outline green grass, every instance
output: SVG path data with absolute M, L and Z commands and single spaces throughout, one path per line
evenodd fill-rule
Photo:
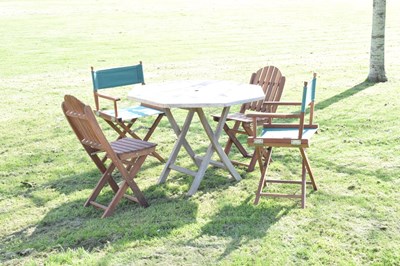
M 400 142 L 399 112 L 400 66 L 400 28 L 396 12 L 400 7 L 396 1 L 388 1 L 386 36 L 386 69 L 389 82 L 380 84 L 365 83 L 368 72 L 372 8 L 370 1 L 296 1 L 292 0 L 272 1 L 157 1 L 51 1 L 15 0 L 0 2 L 0 91 L 0 138 L 0 263 L 7 265 L 126 265 L 321 265 L 400 265 L 400 210 L 399 206 Z M 90 66 L 97 68 L 134 64 L 140 60 L 144 62 L 146 84 L 179 79 L 228 79 L 247 82 L 252 72 L 265 65 L 276 65 L 287 78 L 283 100 L 299 99 L 303 81 L 310 79 L 312 71 L 318 72 L 316 118 L 321 130 L 314 138 L 309 155 L 320 190 L 308 193 L 307 208 L 303 210 L 295 200 L 262 198 L 258 207 L 252 204 L 259 177 L 258 168 L 252 174 L 239 167 L 243 180 L 237 183 L 224 170 L 209 168 L 197 194 L 190 198 L 186 197 L 192 178 L 173 171 L 164 185 L 155 184 L 163 166 L 151 157 L 147 160 L 137 180 L 151 206 L 145 209 L 124 201 L 119 204 L 114 215 L 107 219 L 100 219 L 101 212 L 91 207 L 84 209 L 83 204 L 99 178 L 99 173 L 73 135 L 61 111 L 60 105 L 64 94 L 72 94 L 93 106 Z M 275 150 L 270 174 L 277 177 L 295 177 L 299 175 L 299 156 L 289 151 Z M 176 137 L 164 119 L 152 138 L 158 143 L 158 151 L 165 156 L 170 153 Z M 204 134 L 199 133 L 200 125 L 196 119 L 188 136 L 196 151 L 204 152 Z M 107 136 L 114 139 L 115 133 L 102 122 Z M 179 158 L 181 164 L 192 167 L 183 153 Z M 178 122 L 183 122 L 185 112 L 176 110 Z M 107 191 L 100 196 L 105 202 L 113 196 Z M 218 109 L 209 109 L 207 114 L 216 113 Z

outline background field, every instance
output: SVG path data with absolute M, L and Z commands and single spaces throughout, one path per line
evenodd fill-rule
M 210 1 L 156 0 L 136 1 L 74 0 L 66 1 L 26 0 L 0 1 L 0 229 L 0 264 L 11 265 L 43 264 L 126 265 L 303 265 L 400 265 L 400 209 L 399 205 L 400 141 L 400 77 L 400 1 L 387 1 L 386 53 L 386 70 L 389 81 L 382 84 L 367 83 L 372 12 L 372 1 L 353 0 Z M 165 185 L 155 185 L 163 166 L 152 158 L 148 159 L 137 181 L 151 205 L 148 209 L 123 201 L 110 219 L 99 219 L 101 212 L 92 208 L 84 208 L 83 204 L 100 175 L 73 135 L 61 111 L 60 105 L 65 94 L 72 94 L 93 106 L 90 66 L 101 68 L 134 64 L 140 60 L 144 63 L 146 84 L 178 79 L 226 79 L 247 82 L 252 72 L 266 65 L 277 65 L 287 78 L 283 100 L 299 99 L 302 81 L 310 79 L 312 71 L 318 72 L 316 119 L 321 129 L 308 152 L 319 187 L 318 192 L 308 193 L 307 209 L 301 210 L 297 201 L 284 199 L 262 199 L 258 207 L 252 204 L 259 177 L 258 168 L 252 174 L 238 168 L 244 180 L 237 182 L 224 171 L 212 168 L 208 170 L 197 194 L 189 198 L 185 196 L 192 178 L 173 171 Z M 277 150 L 271 169 L 274 177 L 293 177 L 299 175 L 298 154 Z M 167 157 L 176 139 L 165 118 L 153 138 L 158 144 L 158 151 Z M 195 122 L 189 136 L 196 150 L 204 151 L 204 136 L 199 132 L 200 124 Z M 110 140 L 116 136 L 106 125 L 102 124 Z M 183 156 L 178 159 L 182 165 L 190 165 L 190 160 Z M 177 111 L 179 123 L 184 119 L 184 111 Z M 101 196 L 105 201 L 113 195 L 108 192 Z M 210 109 L 209 114 L 219 111 Z

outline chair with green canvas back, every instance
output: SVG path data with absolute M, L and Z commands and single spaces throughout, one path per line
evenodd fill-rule
M 318 131 L 318 125 L 313 123 L 314 107 L 316 84 L 316 74 L 314 73 L 313 78 L 309 83 L 305 82 L 303 90 L 302 102 L 287 102 L 271 103 L 275 105 L 296 106 L 302 107 L 295 113 L 264 113 L 256 112 L 247 114 L 253 121 L 253 134 L 248 139 L 248 144 L 255 147 L 255 151 L 258 155 L 258 160 L 260 168 L 261 176 L 254 204 L 258 204 L 259 200 L 261 196 L 296 198 L 300 198 L 302 208 L 305 208 L 306 200 L 306 185 L 311 184 L 314 190 L 318 190 L 305 149 L 309 147 L 311 137 Z M 302 160 L 302 177 L 301 181 L 295 180 L 277 180 L 267 179 L 266 175 L 270 161 L 273 147 L 292 148 L 298 148 L 301 154 Z M 299 195 L 293 194 L 284 194 L 266 193 L 262 191 L 268 183 L 295 184 L 301 185 L 301 191 Z M 264 117 L 269 119 L 267 123 L 264 123 L 260 134 L 257 134 L 257 119 Z M 306 123 L 306 110 L 309 109 L 309 117 Z M 260 159 L 265 152 L 265 163 Z M 279 119 L 280 122 L 275 123 L 272 119 Z M 305 180 L 307 173 L 311 181 Z M 287 119 L 290 119 L 289 123 L 283 122 Z M 290 122 L 294 119 L 297 123 Z M 264 104 L 272 104 L 268 102 Z
M 268 101 L 274 102 L 280 100 L 286 80 L 279 69 L 273 66 L 266 66 L 251 74 L 250 84 L 260 85 L 264 91 L 265 97 L 263 100 L 247 103 L 242 105 L 240 111 L 236 113 L 230 113 L 227 117 L 227 121 L 224 125 L 223 129 L 228 136 L 228 139 L 224 151 L 229 156 L 233 144 L 240 153 L 243 158 L 251 158 L 249 162 L 244 162 L 231 159 L 233 164 L 245 166 L 248 172 L 253 171 L 257 161 L 257 154 L 252 151 L 247 151 L 239 139 L 237 135 L 252 136 L 252 129 L 251 124 L 253 120 L 249 117 L 246 116 L 246 112 L 250 111 L 267 112 L 276 112 L 277 106 L 275 105 L 264 105 L 263 102 Z M 220 116 L 218 114 L 213 116 L 214 121 L 219 121 Z M 257 122 L 265 121 L 268 118 L 260 117 Z M 233 126 L 229 127 L 230 121 L 234 122 Z M 242 130 L 238 129 L 242 126 Z
M 104 119 L 119 135 L 118 139 L 125 137 L 127 133 L 136 139 L 149 140 L 154 131 L 158 125 L 164 114 L 164 112 L 151 106 L 139 105 L 133 106 L 126 108 L 118 108 L 117 103 L 121 99 L 118 97 L 114 97 L 109 95 L 105 95 L 99 92 L 101 90 L 118 87 L 137 84 L 145 85 L 142 62 L 136 65 L 98 70 L 95 71 L 92 66 L 91 71 L 93 84 L 95 105 L 96 107 L 95 111 L 96 115 Z M 133 124 L 140 118 L 148 117 L 150 116 L 156 116 L 156 119 L 152 123 L 144 137 L 140 138 L 132 128 Z M 114 108 L 107 110 L 100 110 L 100 98 L 106 99 L 113 102 Z M 164 162 L 164 158 L 155 151 L 152 155 L 157 158 L 160 162 Z
M 121 199 L 123 197 L 136 202 L 145 208 L 149 205 L 141 191 L 134 180 L 147 156 L 154 152 L 156 144 L 128 137 L 122 138 L 112 142 L 108 142 L 102 131 L 90 106 L 84 104 L 72 95 L 65 95 L 62 105 L 62 109 L 72 129 L 88 154 L 99 170 L 102 174 L 102 176 L 84 205 L 86 207 L 90 205 L 104 210 L 102 218 L 110 216 Z M 115 194 L 110 203 L 106 206 L 95 201 L 97 197 L 107 183 L 108 183 Z M 112 174 L 115 169 L 119 171 L 123 180 L 120 185 L 114 180 Z M 106 166 L 105 162 L 99 158 L 98 154 L 104 154 L 111 162 Z M 133 196 L 125 193 L 128 188 L 132 188 Z

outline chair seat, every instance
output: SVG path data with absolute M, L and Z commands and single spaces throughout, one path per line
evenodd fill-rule
M 300 128 L 295 127 L 291 128 L 263 128 L 261 135 L 256 138 L 273 139 L 291 139 L 295 140 L 298 139 L 299 129 Z M 310 139 L 313 135 L 318 129 L 316 128 L 304 128 L 303 132 L 302 139 Z
M 136 157 L 141 156 L 145 154 L 149 154 L 154 151 L 157 144 L 152 143 L 145 141 L 140 140 L 131 138 L 123 138 L 116 141 L 111 142 L 110 144 L 115 153 L 122 159 L 126 157 L 132 157 L 133 153 L 135 158 Z
M 119 118 L 123 121 L 129 121 L 140 118 L 154 115 L 163 114 L 163 112 L 159 110 L 144 106 L 137 105 L 139 106 L 133 106 L 131 107 L 118 109 L 118 118 Z M 101 111 L 100 110 L 98 115 L 103 114 L 104 114 L 110 117 L 115 117 L 115 111 L 112 109 L 108 110 L 105 110 Z

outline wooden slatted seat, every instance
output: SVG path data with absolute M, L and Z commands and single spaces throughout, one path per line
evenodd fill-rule
M 136 183 L 134 179 L 140 168 L 147 156 L 155 151 L 156 144 L 136 139 L 125 137 L 109 143 L 105 137 L 96 119 L 90 106 L 84 104 L 72 95 L 66 95 L 62 104 L 62 109 L 71 127 L 75 133 L 78 139 L 92 160 L 96 165 L 102 174 L 101 178 L 98 182 L 89 198 L 85 203 L 84 206 L 92 205 L 96 207 L 104 210 L 102 217 L 106 217 L 111 215 L 119 201 L 123 197 L 136 202 L 145 208 L 149 205 Z M 115 195 L 107 206 L 95 201 L 101 191 L 108 182 Z M 119 171 L 123 180 L 120 185 L 114 180 L 112 174 L 115 169 Z M 98 154 L 103 154 L 112 161 L 106 167 L 105 160 L 100 159 Z M 128 188 L 131 188 L 133 195 L 124 194 Z

